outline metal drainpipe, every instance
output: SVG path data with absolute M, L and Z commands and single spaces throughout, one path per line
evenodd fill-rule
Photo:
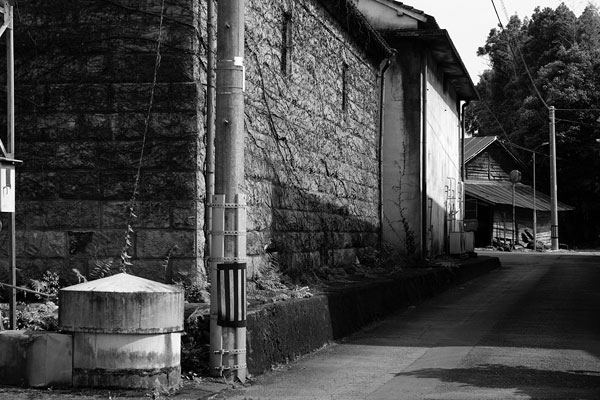
M 466 179 L 465 154 L 465 133 L 466 129 L 465 112 L 466 108 L 470 101 L 465 101 L 461 107 L 461 139 L 460 144 L 461 148 L 460 152 L 460 176 L 463 183 L 463 189 L 461 193 L 462 198 L 460 200 L 461 202 L 460 219 L 462 223 L 461 231 L 463 236 L 467 236 L 464 229 L 465 225 L 466 207 L 466 191 L 464 183 Z
M 392 58 L 395 57 L 395 53 L 385 60 L 382 67 L 380 66 L 380 82 L 379 117 L 379 133 L 378 142 L 379 147 L 378 156 L 378 162 L 379 174 L 378 178 L 379 198 L 378 210 L 379 228 L 379 234 L 378 247 L 381 249 L 383 238 L 383 162 L 382 151 L 383 147 L 384 111 L 384 100 L 385 96 L 384 92 L 385 88 L 385 74 L 392 62 Z
M 421 244 L 423 257 L 427 257 L 428 253 L 427 238 L 428 234 L 427 221 L 428 208 L 427 185 L 427 102 L 428 65 L 427 52 L 423 52 L 421 70 L 422 88 L 422 119 L 421 142 L 422 157 L 421 158 L 421 231 Z
M 462 121 L 461 126 L 461 178 L 463 182 L 466 180 L 465 153 L 465 144 L 464 144 L 466 128 L 465 112 L 466 108 L 470 102 L 467 101 L 461 105 L 461 117 Z
M 215 159 L 214 148 L 215 126 L 215 106 L 216 100 L 215 96 L 216 84 L 215 60 L 216 48 L 216 16 L 213 0 L 208 0 L 207 5 L 207 94 L 206 103 L 207 101 L 206 115 L 206 158 L 205 195 L 205 222 L 204 226 L 205 240 L 205 261 L 210 255 L 210 229 L 212 222 L 212 210 L 209 205 L 214 194 Z M 209 270 L 208 261 L 204 267 Z

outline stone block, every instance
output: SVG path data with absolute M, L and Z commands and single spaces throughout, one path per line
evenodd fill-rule
M 153 258 L 164 259 L 173 248 L 172 257 L 194 257 L 197 252 L 196 243 L 196 232 L 193 230 L 153 230 L 141 229 L 136 232 L 136 256 L 139 258 Z
M 195 110 L 197 93 L 197 88 L 195 83 L 175 83 L 171 84 L 158 84 L 154 89 L 154 96 L 153 109 L 159 112 L 178 111 L 190 111 Z M 118 84 L 112 85 L 112 110 L 120 112 L 140 112 L 145 110 L 150 96 L 151 84 L 131 83 L 133 84 Z
M 17 257 L 38 258 L 63 258 L 67 256 L 67 240 L 65 232 L 53 231 L 18 231 L 16 235 L 17 253 Z
M 92 242 L 88 245 L 87 250 L 88 254 L 93 258 L 105 259 L 112 257 L 118 257 L 125 244 L 125 235 L 127 231 L 126 224 L 120 229 L 106 229 L 94 231 Z M 133 235 L 135 240 L 135 230 Z
M 94 201 L 78 201 L 57 200 L 53 201 L 26 201 L 18 202 L 16 211 L 17 225 L 19 228 L 24 227 L 27 229 L 53 229 L 66 227 L 75 228 L 98 228 L 100 225 L 100 213 L 99 215 L 100 202 Z
M 9 385 L 24 385 L 33 387 L 72 386 L 72 336 L 55 332 L 33 331 L 1 331 L 0 336 L 0 384 Z
M 59 109 L 65 112 L 71 112 L 82 111 L 89 112 L 105 110 L 112 94 L 110 85 L 106 84 L 88 84 L 83 85 L 81 84 L 50 84 L 45 86 L 44 101 L 41 103 L 50 109 Z
M 173 202 L 172 207 L 172 227 L 177 228 L 189 228 L 202 227 L 204 220 L 204 201 L 188 201 L 186 202 Z
M 144 151 L 144 157 L 142 163 L 142 168 L 155 169 L 170 169 L 178 171 L 190 170 L 194 171 L 199 169 L 198 160 L 198 146 L 196 146 L 197 139 L 193 137 L 188 137 L 187 140 L 173 140 L 155 139 L 147 141 Z M 137 168 L 141 149 L 141 143 L 137 141 L 133 142 L 109 142 L 98 144 L 98 154 L 96 162 L 102 169 L 132 169 Z
M 170 225 L 170 212 L 171 204 L 167 202 L 155 202 L 150 201 L 146 202 L 137 202 L 133 213 L 138 217 L 131 220 L 134 227 L 153 228 L 168 228 Z M 105 228 L 126 228 L 129 216 L 129 210 L 130 202 L 105 202 L 102 206 L 102 226 Z
M 97 172 L 93 171 L 84 172 L 78 171 L 63 171 L 56 174 L 56 179 L 58 183 L 58 188 L 57 193 L 61 198 L 66 199 L 91 200 L 96 200 L 100 198 L 103 188 L 101 190 L 99 175 Z
M 190 200 L 198 198 L 199 189 L 203 192 L 203 188 L 199 187 L 197 180 L 202 173 L 199 171 L 192 171 L 188 172 L 163 172 L 143 173 L 140 184 L 139 200 L 146 200 L 155 201 L 166 200 Z
M 56 199 L 58 195 L 59 180 L 57 174 L 52 172 L 38 172 L 21 170 L 16 174 L 17 184 L 16 199 L 17 205 L 20 201 L 27 200 L 47 200 Z
M 121 200 L 128 201 L 131 197 L 135 183 L 135 170 L 106 171 L 102 173 L 99 178 L 101 191 L 98 195 L 100 199 Z

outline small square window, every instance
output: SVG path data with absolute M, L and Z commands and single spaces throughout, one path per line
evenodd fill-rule
M 287 76 L 292 74 L 292 69 L 293 43 L 293 19 L 291 11 L 286 11 L 283 13 L 282 34 L 281 63 L 281 70 L 283 74 Z

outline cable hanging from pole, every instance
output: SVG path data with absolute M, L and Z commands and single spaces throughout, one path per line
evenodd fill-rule
M 523 55 L 518 44 L 515 47 L 519 55 L 531 84 L 539 99 L 545 107 L 548 111 L 550 107 L 547 103 L 542 96 L 535 83 L 531 73 Z M 501 28 L 502 32 L 506 34 L 507 40 L 507 45 L 512 53 L 514 54 L 514 51 L 511 45 L 511 40 L 506 31 L 502 23 L 495 4 L 493 0 L 491 0 L 492 4 L 498 20 L 500 28 Z
M 137 216 L 134 211 L 138 193 L 139 186 L 141 178 L 141 172 L 150 120 L 152 110 L 155 96 L 155 90 L 157 83 L 157 76 L 161 61 L 161 49 L 164 14 L 164 0 L 162 0 L 157 41 L 156 55 L 149 101 L 144 123 L 144 129 L 142 137 L 142 144 L 139 157 L 133 191 L 128 208 L 127 230 L 125 236 L 125 243 L 121 252 L 121 264 L 120 268 L 121 272 L 126 272 L 127 268 L 133 265 L 131 262 L 132 256 L 128 253 L 132 245 L 131 236 L 133 232 L 132 223 Z

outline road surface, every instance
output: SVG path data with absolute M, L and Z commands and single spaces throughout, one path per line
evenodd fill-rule
M 218 399 L 338 399 L 342 400 L 365 399 L 600 399 L 600 255 L 568 253 L 499 253 L 503 268 L 453 289 L 417 306 L 400 312 L 343 342 L 332 345 L 279 370 L 259 377 L 250 386 L 218 394 Z

